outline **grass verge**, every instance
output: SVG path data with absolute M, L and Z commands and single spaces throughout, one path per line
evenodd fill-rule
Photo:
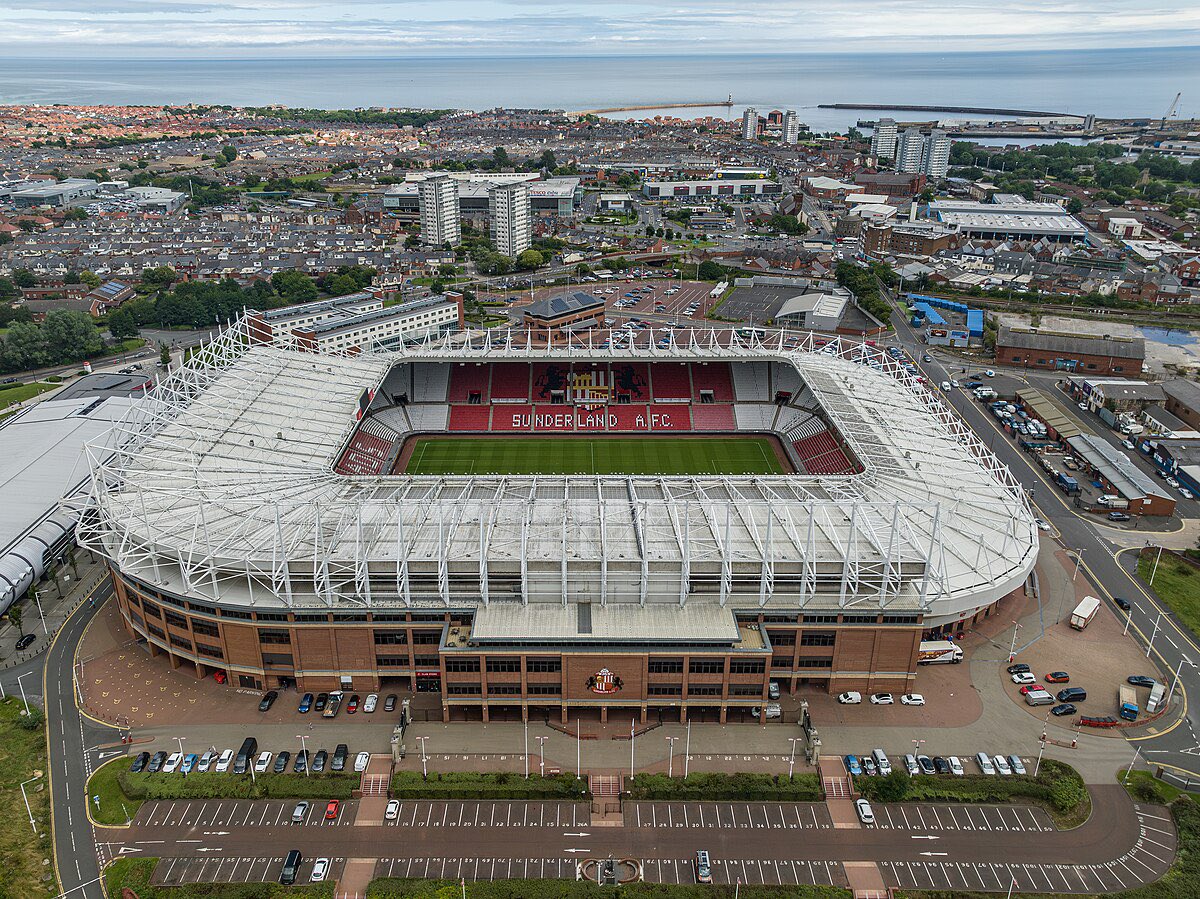
M 1200 635 L 1200 570 L 1170 556 L 1164 552 L 1154 575 L 1153 591 L 1194 634 Z M 1155 561 L 1153 554 L 1147 553 L 1138 558 L 1138 573 L 1142 580 L 1149 584 Z
M 1164 877 L 1157 882 L 1115 893 L 1105 894 L 1110 899 L 1193 899 L 1200 894 L 1200 804 L 1183 795 L 1170 804 L 1170 810 L 1177 830 L 1178 838 L 1176 857 L 1172 866 Z M 996 893 L 952 891 L 899 891 L 894 895 L 908 899 L 995 899 Z M 1041 894 L 1021 893 L 1022 899 L 1045 899 L 1063 894 Z
M 13 696 L 0 702 L 0 800 L 7 811 L 0 823 L 0 899 L 22 899 L 39 896 L 55 896 L 58 891 L 53 878 L 53 868 L 42 861 L 51 857 L 49 790 L 46 774 L 47 762 L 44 717 L 34 706 L 32 719 L 22 716 L 23 704 Z M 25 793 L 38 830 L 36 835 L 31 827 L 20 785 L 25 781 Z
M 958 777 L 911 777 L 901 769 L 885 777 L 861 777 L 856 779 L 856 785 L 864 797 L 873 801 L 886 802 L 912 801 L 981 803 L 1016 802 L 1036 804 L 1046 809 L 1060 829 L 1074 828 L 1086 821 L 1091 812 L 1091 800 L 1081 777 L 1071 766 L 1051 759 L 1043 759 L 1038 776 L 1005 776 L 969 775 Z
M 1186 795 L 1184 791 L 1155 778 L 1149 771 L 1138 770 L 1130 772 L 1129 776 L 1125 779 L 1125 772 L 1123 768 L 1117 775 L 1117 779 L 1135 801 L 1155 804 L 1168 805 L 1182 795 Z
M 246 799 L 348 799 L 361 782 L 361 776 L 355 773 L 283 774 L 235 775 L 229 773 L 199 772 L 184 776 L 177 773 L 135 773 L 125 770 L 118 773 L 117 780 L 124 795 L 137 800 Z
M 120 775 L 127 772 L 130 762 L 129 758 L 119 757 L 108 762 L 96 769 L 88 780 L 87 791 L 90 812 L 94 820 L 99 824 L 116 826 L 126 824 L 136 813 L 143 800 L 127 796 L 120 783 Z M 98 805 L 93 797 L 99 797 Z
M 23 384 L 19 386 L 0 391 L 0 410 L 30 399 L 60 386 L 56 384 L 37 382 L 35 383 Z
M 119 858 L 105 869 L 104 880 L 106 895 L 111 899 L 120 899 L 124 888 L 132 889 L 139 899 L 280 899 L 284 897 L 304 897 L 308 899 L 332 899 L 335 885 L 331 882 L 291 886 L 284 886 L 273 883 L 248 883 L 238 884 L 216 883 L 200 883 L 158 888 L 149 884 L 158 858 Z
M 734 886 L 712 885 L 681 885 L 636 883 L 615 887 L 602 887 L 587 881 L 539 880 L 472 881 L 466 892 L 471 899 L 607 899 L 722 899 L 735 896 Z M 445 899 L 458 896 L 458 882 L 446 880 L 386 879 L 374 880 L 367 888 L 366 899 Z M 741 885 L 739 889 L 739 899 L 850 899 L 850 891 L 839 887 L 799 885 L 774 887 Z
M 501 772 L 489 774 L 469 772 L 431 773 L 426 780 L 417 772 L 399 772 L 393 775 L 391 783 L 391 796 L 398 799 L 446 799 L 537 800 L 581 801 L 592 798 L 585 781 L 568 774 L 540 777 L 533 774 L 527 779 L 518 774 Z
M 783 776 L 746 773 L 731 774 L 711 773 L 695 773 L 684 778 L 655 774 L 638 774 L 629 785 L 630 798 L 636 800 L 673 801 L 819 801 L 822 795 L 817 774 L 799 774 L 790 779 Z

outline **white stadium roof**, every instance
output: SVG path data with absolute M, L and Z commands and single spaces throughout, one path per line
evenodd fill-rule
M 523 335 L 468 332 L 389 352 L 346 357 L 248 345 L 244 318 L 164 382 L 143 406 L 147 414 L 123 424 L 124 448 L 109 460 L 97 451 L 89 514 L 79 528 L 80 542 L 110 557 L 125 574 L 181 596 L 243 608 L 459 608 L 590 602 L 776 609 L 869 607 L 924 614 L 926 622 L 953 621 L 1021 586 L 1036 560 L 1037 532 L 1021 486 L 951 411 L 876 349 L 839 339 L 817 350 L 809 334 L 740 339 L 733 331 L 692 331 L 668 348 L 526 347 Z M 373 396 L 394 364 L 538 359 L 767 361 L 792 365 L 865 468 L 862 474 L 747 476 L 344 476 L 333 468 L 355 428 L 365 390 Z

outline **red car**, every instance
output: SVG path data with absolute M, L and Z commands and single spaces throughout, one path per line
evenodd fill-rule
M 1048 673 L 1045 677 L 1045 681 L 1049 683 L 1069 683 L 1069 675 L 1067 672 L 1059 671 Z
M 1020 688 L 1020 693 L 1023 695 L 1027 695 L 1031 693 L 1046 692 L 1045 688 L 1038 684 L 1028 684 L 1030 685 L 1025 685 Z
M 360 702 L 360 696 L 354 693 L 350 698 L 346 707 L 346 712 L 349 714 L 353 714 L 358 710 Z
M 335 820 L 338 816 L 340 805 L 340 801 L 335 799 L 328 802 L 325 814 L 325 820 Z

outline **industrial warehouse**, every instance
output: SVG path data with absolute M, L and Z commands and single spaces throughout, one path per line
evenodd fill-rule
M 528 713 L 606 718 L 616 709 L 647 715 L 739 715 L 766 700 L 771 680 L 788 690 L 910 689 L 923 634 L 953 633 L 993 613 L 1001 600 L 1022 588 L 1037 556 L 1037 530 L 1024 493 L 1008 471 L 946 407 L 887 356 L 869 345 L 797 332 L 745 336 L 729 331 L 695 331 L 668 345 L 617 349 L 602 331 L 563 344 L 535 345 L 522 333 L 463 332 L 351 356 L 269 345 L 250 313 L 159 386 L 148 411 L 123 423 L 117 455 L 97 454 L 78 539 L 110 561 L 124 625 L 173 667 L 205 677 L 222 671 L 232 687 L 367 690 L 394 688 L 440 693 L 445 721 Z M 655 455 L 656 441 L 680 442 Z

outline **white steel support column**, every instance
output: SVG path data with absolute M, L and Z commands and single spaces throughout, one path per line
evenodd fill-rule
M 680 574 L 680 592 L 679 601 L 680 607 L 686 606 L 690 577 L 690 554 L 691 550 L 690 535 L 690 502 L 684 502 L 683 538 L 681 542 L 682 556 Z
M 363 600 L 368 608 L 372 606 L 368 556 L 363 539 L 363 522 L 364 506 L 360 504 L 357 509 L 355 549 L 355 569 L 356 591 Z
M 411 607 L 412 603 L 410 588 L 408 566 L 408 549 L 404 535 L 403 505 L 398 503 L 396 507 L 396 541 L 395 539 L 397 561 L 396 578 L 397 593 L 403 598 L 405 605 Z
M 773 560 L 772 556 L 773 522 L 774 517 L 771 513 L 769 505 L 766 510 L 767 519 L 765 541 L 762 554 L 762 565 L 760 577 L 760 597 L 759 604 L 762 608 L 773 594 Z
M 565 609 L 568 603 L 567 597 L 568 587 L 568 554 L 567 550 L 568 536 L 569 502 L 569 482 L 564 483 L 562 505 L 560 555 L 560 574 L 562 598 L 562 604 Z
M 856 503 L 851 510 L 846 546 L 844 552 L 839 595 L 839 607 L 844 609 L 846 605 L 853 554 L 856 550 L 855 537 L 857 521 L 858 507 Z
M 446 606 L 450 606 L 450 600 L 448 580 L 448 565 L 446 545 L 445 520 L 443 504 L 439 502 L 437 506 L 438 510 L 438 584 L 439 594 Z
M 731 519 L 732 511 L 728 500 L 726 506 L 726 515 L 721 549 L 722 555 L 722 566 L 720 592 L 720 605 L 724 607 L 728 599 L 728 595 L 732 587 L 731 531 Z
M 927 611 L 928 605 L 929 582 L 932 575 L 932 559 L 940 538 L 939 532 L 940 522 L 941 505 L 939 502 L 935 507 L 931 528 L 929 548 L 925 560 L 925 567 L 921 581 L 920 600 L 920 608 Z

